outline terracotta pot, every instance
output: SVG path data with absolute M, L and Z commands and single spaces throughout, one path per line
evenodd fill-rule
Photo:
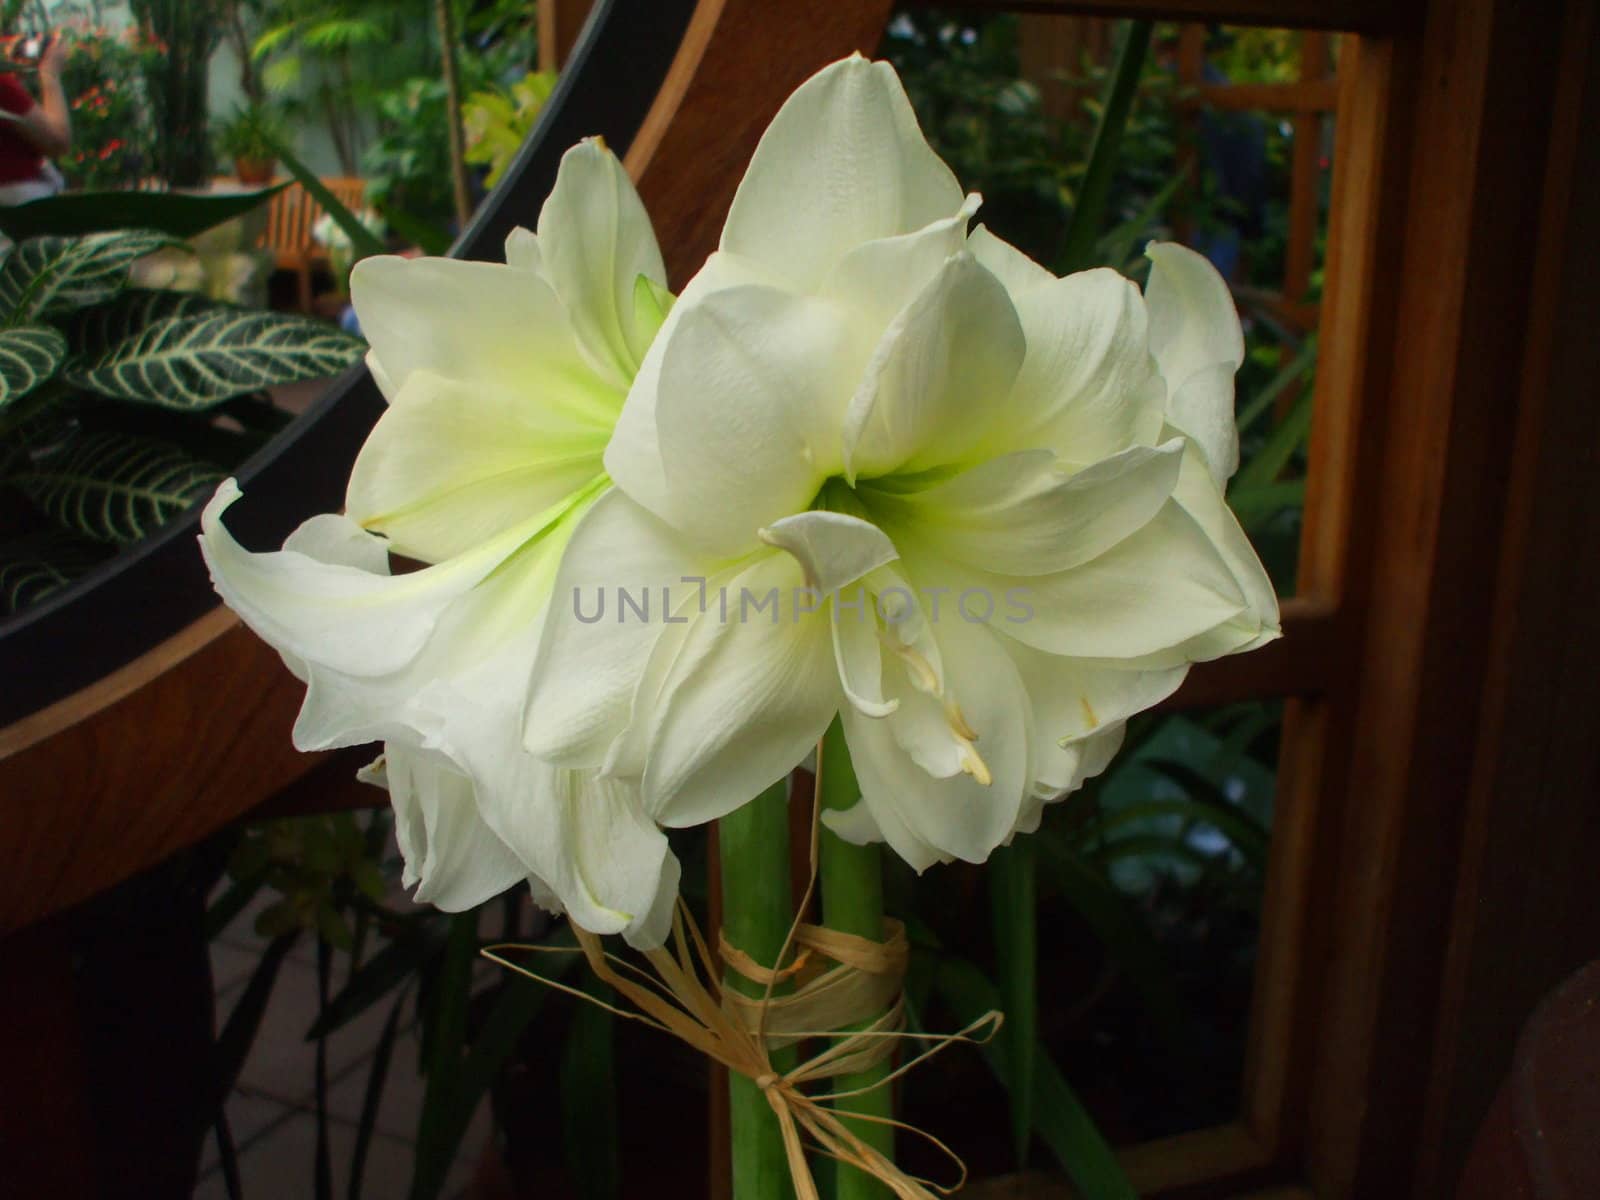
M 235 158 L 235 169 L 237 177 L 243 184 L 262 185 L 271 183 L 276 173 L 277 164 L 275 159 L 241 158 Z

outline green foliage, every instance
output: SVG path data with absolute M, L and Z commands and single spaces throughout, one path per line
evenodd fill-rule
M 1084 93 L 1083 110 L 1060 118 L 1046 112 L 1038 86 L 1021 77 L 1015 16 L 973 18 L 930 8 L 902 11 L 891 24 L 881 50 L 900 72 L 925 133 L 965 186 L 984 195 L 980 220 L 1040 262 L 1059 271 L 1104 263 L 1121 266 L 1126 262 L 1088 251 L 1112 221 L 1120 243 L 1141 242 L 1162 232 L 1165 204 L 1151 205 L 1157 197 L 1171 198 L 1174 143 L 1171 78 L 1143 53 L 1143 33 L 1129 55 L 1120 83 L 1114 65 L 1090 64 L 1069 80 Z M 1114 100 L 1112 119 L 1103 125 L 1114 144 L 1102 145 L 1098 168 L 1091 171 L 1106 98 Z M 1077 243 L 1066 240 L 1076 208 L 1088 200 Z M 1122 226 L 1138 217 L 1132 230 Z
M 489 167 L 484 183 L 491 188 L 497 184 L 532 129 L 557 80 L 552 72 L 530 72 L 507 88 L 492 88 L 474 92 L 463 105 L 463 122 L 467 143 L 466 160 L 470 163 Z
M 92 234 L 81 237 L 38 237 L 16 245 L 0 267 L 0 323 L 11 328 L 109 299 L 126 287 L 132 261 L 172 242 L 168 236 L 150 231 Z
M 377 97 L 374 105 L 380 132 L 364 151 L 361 162 L 370 201 L 387 209 L 396 209 L 438 225 L 449 225 L 453 219 L 453 202 L 450 180 L 445 83 L 438 77 L 416 77 Z
M 72 437 L 12 476 L 9 481 L 59 525 L 95 541 L 126 544 L 141 539 L 209 494 L 223 476 L 221 470 L 165 443 L 129 434 L 102 432 Z
M 105 556 L 96 546 L 58 532 L 46 531 L 0 543 L 0 611 L 16 612 L 44 599 L 89 570 Z
M 122 190 L 107 192 L 79 191 L 48 197 L 12 207 L 0 207 L 0 232 L 15 241 L 46 236 L 69 237 L 134 229 L 147 230 L 179 238 L 193 237 L 254 209 L 286 185 L 279 185 L 257 191 L 214 195 Z
M 276 384 L 331 375 L 359 358 L 363 343 L 326 325 L 298 316 L 241 310 L 192 295 L 129 288 L 134 260 L 175 243 L 165 232 L 136 230 L 32 238 L 14 246 L 0 267 L 0 488 L 17 500 L 0 510 L 0 612 L 11 614 L 59 589 L 106 557 L 105 548 L 145 538 L 207 496 L 228 470 L 262 445 L 284 422 L 262 390 Z
M 276 158 L 278 144 L 288 139 L 289 134 L 283 118 L 273 106 L 263 103 L 248 103 L 237 107 L 219 129 L 216 136 L 216 148 L 219 155 L 227 159 L 264 161 Z
M 176 316 L 151 323 L 98 358 L 69 370 L 66 377 L 73 385 L 112 398 L 186 411 L 203 410 L 271 386 L 332 375 L 358 361 L 362 350 L 358 342 L 323 322 L 263 312 L 215 311 Z
M 25 326 L 0 331 L 0 408 L 25 395 L 54 373 L 66 353 L 66 339 L 60 332 L 49 326 Z

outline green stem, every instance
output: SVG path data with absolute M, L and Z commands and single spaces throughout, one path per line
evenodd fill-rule
M 1037 1041 L 1037 981 L 1036 866 L 1034 841 L 1029 835 L 995 850 L 989 862 L 989 885 L 999 986 L 1006 1018 L 999 1037 L 1005 1042 L 1010 1069 L 1009 1088 L 1014 1147 L 1017 1170 L 1026 1170 L 1033 1129 L 1035 1085 L 1035 1048 Z
M 820 877 L 824 925 L 838 931 L 875 940 L 883 938 L 883 912 L 881 854 L 878 845 L 857 846 L 843 840 L 824 827 L 820 833 Z M 835 719 L 825 736 L 820 764 L 822 805 L 825 810 L 850 808 L 860 799 L 860 792 L 840 721 Z M 893 1117 L 892 1087 L 882 1083 L 893 1067 L 890 1059 L 865 1071 L 840 1077 L 833 1086 L 838 1092 L 870 1087 L 874 1090 L 833 1102 L 836 1111 L 885 1118 Z M 855 1168 L 840 1163 L 837 1175 L 836 1200 L 880 1200 L 890 1194 L 882 1183 Z M 892 1161 L 894 1157 L 894 1128 L 875 1122 L 846 1122 L 857 1137 Z
M 793 919 L 790 879 L 787 779 L 718 821 L 718 838 L 723 890 L 723 931 L 727 941 L 764 966 L 775 967 Z M 775 1114 L 753 1080 L 730 1073 L 730 1113 L 734 1200 L 784 1200 L 793 1194 L 780 1128 Z M 765 988 L 729 971 L 724 984 L 753 997 L 762 995 Z M 792 1048 L 772 1053 L 772 1064 L 780 1073 L 795 1064 Z

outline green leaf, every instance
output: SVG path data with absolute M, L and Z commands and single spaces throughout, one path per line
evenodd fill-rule
M 403 988 L 396 997 L 384 1024 L 369 1068 L 351 1161 L 348 1196 L 350 1200 L 360 1200 L 362 1181 L 384 1087 L 394 1051 L 405 995 Z
M 1133 20 L 1126 25 L 1113 72 L 1108 82 L 1086 169 L 1078 188 L 1077 197 L 1059 255 L 1064 273 L 1093 266 L 1094 249 L 1102 227 L 1124 135 L 1138 85 L 1153 26 L 1149 20 Z
M 1246 533 L 1253 532 L 1285 509 L 1303 507 L 1306 491 L 1306 480 L 1298 479 L 1232 488 L 1229 492 L 1228 504 Z
M 1013 1148 L 1018 1171 L 1026 1168 L 1033 1121 L 1035 1056 L 1030 1052 L 1037 1039 L 1037 939 L 1035 871 L 1035 852 L 1032 838 L 1020 838 L 994 852 L 989 863 L 989 893 L 1002 1009 L 1006 1020 L 999 1036 L 1010 1046 L 1009 1060 L 1015 1065 L 1011 1077 L 1010 1096 Z
M 96 358 L 148 327 L 168 318 L 220 311 L 234 311 L 198 294 L 158 289 L 129 288 L 109 302 L 92 306 L 75 313 L 65 327 L 68 343 L 74 356 L 81 358 Z
M 1165 1045 L 1168 1054 L 1178 1061 L 1192 1057 L 1193 1038 L 1171 966 L 1147 927 L 1108 877 L 1052 828 L 1044 828 L 1033 838 L 1043 859 L 1045 875 L 1100 940 L 1108 956 L 1122 972 Z
M 75 385 L 110 397 L 184 411 L 198 411 L 270 386 L 333 375 L 360 360 L 365 343 L 323 322 L 284 314 L 239 310 L 227 310 L 166 318 L 116 346 L 90 364 L 69 369 L 66 377 Z
M 35 325 L 0 330 L 0 407 L 5 405 L 27 393 L 52 375 L 66 354 L 66 340 L 58 331 L 48 326 Z
M 17 244 L 0 267 L 0 312 L 6 313 L 4 325 L 12 328 L 32 323 L 39 317 L 105 301 L 126 288 L 130 265 L 138 258 L 173 243 L 171 237 L 155 231 L 135 230 L 70 237 L 38 237 Z
M 0 545 L 0 613 L 10 615 L 21 611 L 70 583 L 105 559 L 106 553 L 102 547 L 73 537 L 65 532 L 51 531 L 15 539 Z
M 11 207 L 0 208 L 0 232 L 16 241 L 43 236 L 67 237 L 129 229 L 147 229 L 178 238 L 189 238 L 253 210 L 287 186 L 287 182 L 256 191 L 215 195 L 141 191 L 70 192 Z
M 560 1074 L 562 1124 L 569 1177 L 576 1182 L 578 1195 L 584 1200 L 614 1200 L 620 1194 L 617 1102 L 614 1071 L 613 1014 L 593 1004 L 579 1003 L 574 1010 L 562 1055 Z M 581 986 L 586 994 L 611 1003 L 611 988 L 588 976 Z
M 420 248 L 426 255 L 440 256 L 446 254 L 453 240 L 451 233 L 426 220 L 389 205 L 377 204 L 377 209 L 389 227 L 402 238 Z
M 1122 808 L 1104 820 L 1100 830 L 1107 835 L 1119 829 L 1144 826 L 1154 818 L 1178 818 L 1185 824 L 1203 824 L 1212 826 L 1225 835 L 1246 861 L 1257 870 L 1265 870 L 1270 835 L 1265 827 L 1250 814 L 1227 800 L 1216 784 L 1186 764 L 1170 760 L 1150 759 L 1141 764 L 1161 773 L 1190 793 L 1186 799 L 1152 800 Z
M 214 1048 L 214 1067 L 212 1081 L 212 1100 L 219 1111 L 232 1090 L 258 1031 L 281 966 L 301 934 L 296 930 L 275 937 L 268 945 L 229 1016 Z
M 242 878 L 235 879 L 224 893 L 207 907 L 204 919 L 205 934 L 208 940 L 221 934 L 234 919 L 240 915 L 265 884 L 265 870 L 259 870 Z
M 1270 381 L 1256 393 L 1238 413 L 1237 428 L 1242 436 L 1260 417 L 1268 411 L 1284 391 L 1314 368 L 1317 358 L 1317 339 L 1313 336 L 1307 339 L 1294 359 L 1284 365 Z
M 1312 415 L 1312 391 L 1306 388 L 1300 395 L 1291 409 L 1273 430 L 1257 453 L 1237 471 L 1230 486 L 1230 498 L 1233 490 L 1254 488 L 1274 481 L 1297 453 L 1304 450 L 1309 438 Z
M 1051 1149 L 1059 1164 L 1087 1200 L 1137 1200 L 1137 1195 L 1112 1151 L 1096 1127 L 1094 1121 L 1042 1046 L 1035 1043 L 1031 1051 L 1035 1064 L 1036 1102 L 1034 1108 L 1034 1129 Z M 968 1024 L 999 1005 L 999 992 L 972 963 L 949 957 L 940 964 L 937 989 L 959 1025 Z M 997 1037 L 982 1049 L 996 1076 L 1009 1087 L 1013 1068 L 1009 1041 Z
M 1181 172 L 1172 176 L 1150 199 L 1141 210 L 1097 240 L 1094 258 L 1120 271 L 1136 256 L 1136 244 L 1156 223 L 1186 178 L 1186 174 Z
M 408 931 L 385 946 L 355 972 L 306 1034 L 307 1041 L 330 1034 L 360 1015 L 398 988 L 403 986 L 430 961 L 442 953 L 445 941 L 442 931 L 433 922 Z
M 225 473 L 163 441 L 115 432 L 80 435 L 17 473 L 11 481 L 58 524 L 99 542 L 128 543 L 144 537 L 210 494 Z
M 426 1082 L 415 1152 L 410 1200 L 434 1200 L 440 1194 L 461 1138 L 471 1114 L 463 1111 L 458 1085 L 467 1033 L 467 1015 L 472 969 L 476 954 L 478 910 L 474 909 L 452 916 L 442 966 L 433 988 L 425 1016 L 427 1057 Z
M 536 1015 L 549 991 L 540 981 L 518 975 L 506 984 L 474 1038 L 459 1078 L 459 1093 L 468 1119 L 515 1047 L 523 1031 Z M 541 955 L 540 973 L 550 979 L 560 979 L 583 961 L 580 953 Z M 542 945 L 561 948 L 577 947 L 569 926 L 563 925 Z

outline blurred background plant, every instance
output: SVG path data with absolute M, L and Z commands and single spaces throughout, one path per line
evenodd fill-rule
M 72 150 L 57 163 L 72 186 L 86 190 L 104 190 L 133 184 L 154 167 L 154 128 L 145 78 L 163 52 L 160 44 L 149 39 L 137 25 L 115 30 L 80 17 L 58 28 L 68 49 L 61 80 L 69 101 L 74 135 Z
M 212 157 L 208 129 L 208 91 L 210 58 L 221 40 L 226 9 L 223 0 L 129 0 L 129 8 L 145 40 L 159 50 L 143 66 L 143 76 L 154 119 L 154 167 L 169 186 L 180 188 L 204 187 L 210 182 Z
M 270 180 L 277 157 L 277 147 L 291 137 L 287 122 L 276 108 L 265 100 L 240 104 L 219 127 L 214 140 L 218 157 L 233 164 L 238 177 L 246 183 L 262 183 Z
M 489 189 L 497 184 L 534 125 L 556 83 L 556 75 L 550 72 L 531 71 L 506 87 L 492 86 L 472 93 L 464 104 L 463 117 L 467 141 L 466 160 L 470 163 L 488 168 L 483 183 Z

